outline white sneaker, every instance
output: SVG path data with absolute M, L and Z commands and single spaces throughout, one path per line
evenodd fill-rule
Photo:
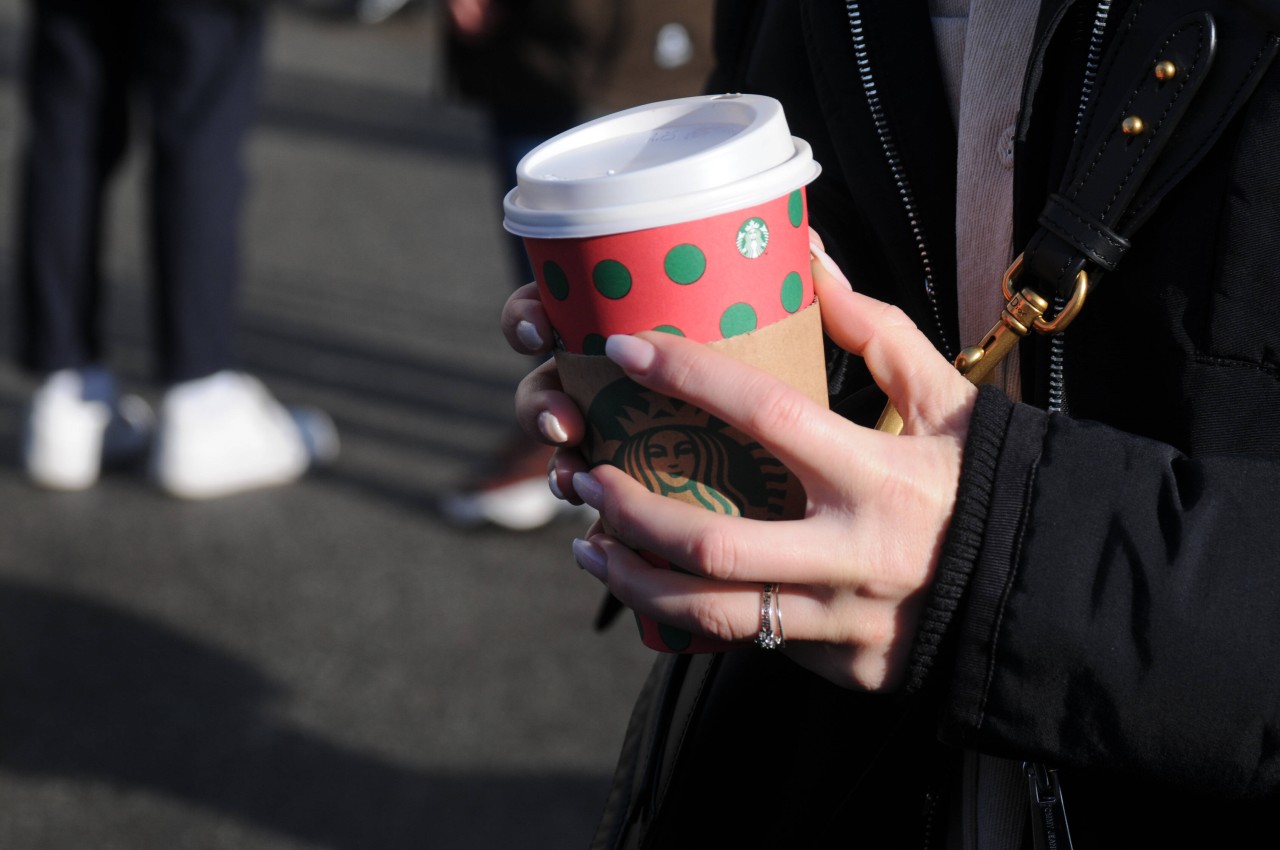
M 242 373 L 226 371 L 174 386 L 165 394 L 160 411 L 160 423 L 152 459 L 152 477 L 171 496 L 188 499 L 205 499 L 294 482 L 314 464 L 331 462 L 338 454 L 338 437 L 331 419 L 323 412 L 310 409 L 291 411 L 280 404 L 257 379 Z
M 119 396 L 114 379 L 105 369 L 93 367 L 84 370 L 66 369 L 51 374 L 35 392 L 28 412 L 22 448 L 22 462 L 27 475 L 34 484 L 50 489 L 72 491 L 88 489 L 98 480 L 103 465 L 141 458 L 149 441 L 154 419 L 150 407 L 138 396 Z
M 445 494 L 438 501 L 439 510 L 445 519 L 458 527 L 473 528 L 491 524 L 512 531 L 530 531 L 544 526 L 561 517 L 590 517 L 595 513 L 585 505 L 576 506 L 555 497 L 548 487 L 547 469 L 553 452 L 552 447 L 533 442 L 521 435 L 508 444 L 491 462 L 493 468 L 468 486 Z
M 542 527 L 553 521 L 561 512 L 561 503 L 548 489 L 546 477 L 537 480 L 515 482 L 504 487 L 488 491 L 450 494 L 440 500 L 440 509 L 447 520 L 457 526 L 467 528 L 478 527 L 489 523 L 513 531 L 527 531 Z

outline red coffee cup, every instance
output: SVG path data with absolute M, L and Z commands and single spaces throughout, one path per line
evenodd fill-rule
M 665 101 L 603 117 L 553 138 L 528 154 L 517 168 L 517 184 L 504 201 L 506 229 L 523 237 L 556 338 L 556 357 L 563 386 L 583 410 L 589 428 L 584 450 L 590 462 L 618 465 L 654 492 L 716 512 L 764 520 L 795 519 L 804 514 L 805 496 L 799 482 L 754 439 L 695 406 L 651 392 L 634 383 L 601 354 L 608 335 L 654 330 L 682 335 L 769 371 L 826 404 L 825 356 L 811 275 L 805 186 L 819 174 L 807 143 L 791 136 L 778 101 L 757 95 L 721 95 Z M 643 642 L 660 651 L 715 651 L 730 647 L 639 617 Z M 675 568 L 650 553 L 641 553 L 658 567 Z

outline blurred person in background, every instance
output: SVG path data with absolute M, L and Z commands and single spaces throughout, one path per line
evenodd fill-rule
M 494 164 L 503 194 L 514 184 L 516 164 L 537 144 L 592 117 L 645 103 L 703 93 L 711 67 L 712 0 L 446 0 L 446 66 L 453 93 L 486 109 L 490 123 Z M 550 523 L 560 512 L 583 510 L 553 498 L 546 485 L 552 449 L 525 436 L 513 424 L 509 440 L 463 486 L 441 498 L 441 509 L 447 519 L 461 526 L 492 524 L 512 530 L 529 530 Z M 534 279 L 520 239 L 503 235 L 509 245 L 513 289 Z M 501 213 L 495 198 L 495 225 Z
M 23 433 L 22 464 L 33 483 L 51 489 L 82 490 L 97 482 L 102 464 L 141 459 L 149 448 L 151 473 L 163 491 L 182 498 L 207 498 L 294 481 L 314 463 L 335 456 L 338 441 L 331 420 L 318 410 L 286 410 L 257 379 L 233 368 L 234 303 L 239 274 L 239 227 L 245 182 L 241 153 L 257 104 L 264 43 L 264 9 L 252 0 L 31 0 L 25 88 L 27 119 L 19 221 L 18 326 L 20 364 L 40 377 Z M 104 201 L 110 179 L 126 154 L 137 105 L 143 105 L 150 143 L 149 246 L 154 289 L 153 331 L 158 375 L 165 387 L 158 417 L 136 396 L 122 395 L 104 359 L 101 252 Z

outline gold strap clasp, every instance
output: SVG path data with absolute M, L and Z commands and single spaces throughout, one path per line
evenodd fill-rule
M 1024 257 L 1020 254 L 1004 273 L 1001 284 L 1006 303 L 996 324 L 977 345 L 964 348 L 954 362 L 957 369 L 973 383 L 978 384 L 987 379 L 999 364 L 1032 329 L 1041 334 L 1050 335 L 1063 332 L 1079 313 L 1088 294 L 1090 282 L 1084 269 L 1077 274 L 1073 294 L 1051 320 L 1044 317 L 1051 304 L 1029 287 L 1014 292 L 1014 285 L 1022 272 Z M 876 428 L 894 434 L 901 433 L 904 422 L 891 402 L 882 413 Z

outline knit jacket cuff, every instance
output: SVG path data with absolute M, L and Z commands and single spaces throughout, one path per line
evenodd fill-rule
M 981 389 L 972 414 L 963 457 L 955 507 L 943 544 L 934 581 L 922 613 L 909 665 L 906 692 L 917 693 L 923 688 L 929 673 L 941 663 L 947 649 L 954 641 L 948 640 L 948 632 L 964 595 L 977 560 L 984 534 L 997 465 L 1012 405 L 1003 392 L 985 384 Z

